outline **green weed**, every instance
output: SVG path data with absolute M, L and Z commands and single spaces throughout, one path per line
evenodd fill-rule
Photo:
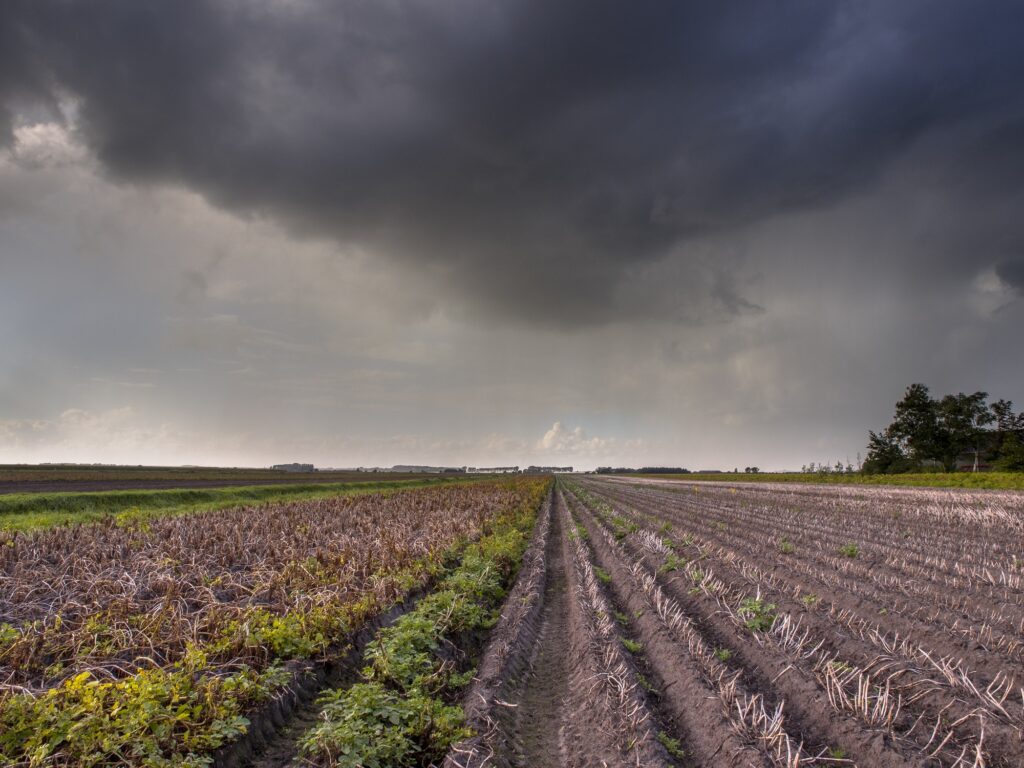
M 686 757 L 686 753 L 683 749 L 679 740 L 671 737 L 664 731 L 659 731 L 657 735 L 657 739 L 671 756 L 679 760 L 684 760 Z
M 776 617 L 777 606 L 760 598 L 747 598 L 740 604 L 739 613 L 747 629 L 754 631 L 765 632 L 771 629 Z
M 633 654 L 637 654 L 641 652 L 643 647 L 641 643 L 635 641 L 629 638 L 622 638 L 621 641 L 626 650 Z

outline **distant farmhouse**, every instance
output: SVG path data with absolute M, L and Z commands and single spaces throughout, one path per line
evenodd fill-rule
M 311 473 L 316 471 L 316 470 L 313 464 L 293 463 L 288 464 L 283 464 L 273 465 L 271 469 L 280 471 L 302 473 Z
M 474 474 L 500 474 L 519 473 L 519 466 L 509 466 L 507 467 L 491 467 L 487 468 L 467 467 L 465 469 L 467 473 Z

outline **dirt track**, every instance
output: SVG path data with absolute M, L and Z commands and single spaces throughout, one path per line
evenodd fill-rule
M 561 726 L 565 701 L 569 693 L 568 683 L 569 675 L 567 650 L 570 646 L 570 597 L 561 516 L 556 514 L 546 552 L 549 574 L 544 593 L 544 607 L 541 619 L 541 630 L 536 642 L 531 672 L 518 703 L 518 735 L 521 746 L 515 761 L 520 765 L 546 768 L 559 766 Z

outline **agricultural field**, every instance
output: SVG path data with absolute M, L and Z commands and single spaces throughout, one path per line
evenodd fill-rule
M 477 478 L 435 475 L 405 479 L 394 479 L 387 476 L 375 480 L 373 475 L 364 475 L 359 481 L 340 483 L 279 483 L 251 486 L 199 487 L 159 490 L 121 490 L 94 492 L 20 493 L 0 494 L 0 530 L 25 531 L 54 526 L 101 521 L 108 517 L 140 519 L 149 516 L 169 516 L 221 509 L 243 505 L 249 506 L 284 501 L 295 501 L 397 489 L 435 486 L 470 481 Z
M 508 678 L 496 699 L 516 705 L 514 710 L 493 709 L 495 726 L 466 765 L 483 765 L 482 754 L 507 754 L 512 764 L 530 765 L 861 766 L 1017 766 L 1024 764 L 1021 730 L 1024 725 L 1024 500 L 1019 494 L 832 487 L 685 484 L 677 482 L 579 478 L 560 482 L 553 509 L 547 560 L 547 600 L 534 633 L 539 639 L 532 672 Z
M 686 482 L 625 477 L 563 476 L 477 482 L 138 520 L 59 528 L 0 538 L 0 763 L 21 766 L 190 766 L 355 768 L 529 766 L 702 768 L 832 766 L 950 768 L 1024 766 L 1024 495 L 1007 491 Z
M 381 473 L 334 470 L 298 473 L 280 470 L 249 468 L 68 465 L 0 465 L 0 494 L 90 492 L 121 490 L 150 490 L 184 488 L 213 488 L 261 485 L 339 483 L 420 479 L 426 476 L 421 473 Z
M 550 480 L 519 478 L 366 494 L 320 498 L 167 517 L 109 518 L 99 523 L 0 534 L 0 764 L 15 766 L 189 766 L 238 764 L 265 730 L 272 731 L 306 698 L 318 691 L 358 644 L 412 606 L 422 625 L 424 611 L 462 621 L 460 629 L 483 631 L 517 565 Z M 460 714 L 417 678 L 421 706 L 449 719 L 449 742 L 465 735 Z M 404 656 L 401 648 L 388 658 L 414 669 L 423 655 Z M 427 643 L 411 629 L 397 640 Z M 420 740 L 442 750 L 433 730 Z M 453 692 L 459 681 L 445 681 Z

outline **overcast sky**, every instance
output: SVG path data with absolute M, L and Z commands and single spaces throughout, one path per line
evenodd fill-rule
M 253 465 L 295 460 L 334 466 L 422 463 L 672 464 L 695 468 L 796 468 L 809 461 L 855 460 L 869 429 L 884 427 L 906 384 L 921 380 L 936 393 L 979 390 L 1024 403 L 1024 3 L 730 2 L 703 3 L 506 0 L 174 0 L 6 0 L 0 6 L 0 460 Z

